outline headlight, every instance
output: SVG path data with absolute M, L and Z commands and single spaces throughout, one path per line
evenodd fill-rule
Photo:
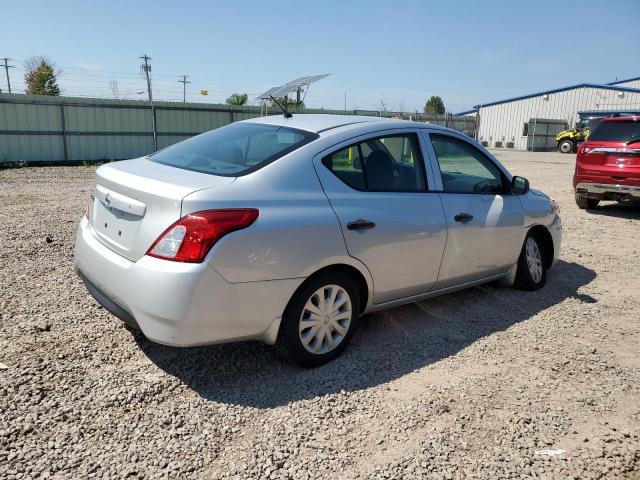
M 554 212 L 554 213 L 559 214 L 560 210 L 560 205 L 552 198 L 550 198 L 550 203 L 551 207 Z

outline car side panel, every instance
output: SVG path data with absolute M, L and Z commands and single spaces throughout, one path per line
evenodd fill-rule
M 522 246 L 524 217 L 521 204 L 518 197 L 507 195 L 453 194 L 441 193 L 448 231 L 447 242 L 441 266 L 437 288 L 444 288 L 457 284 L 476 280 L 483 277 L 506 273 L 517 260 Z M 464 223 L 455 222 L 454 216 L 462 211 L 473 215 L 473 219 Z

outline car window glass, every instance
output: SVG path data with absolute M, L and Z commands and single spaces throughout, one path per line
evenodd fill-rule
M 590 141 L 596 140 L 603 141 L 613 141 L 626 142 L 640 139 L 640 121 L 603 121 L 598 127 L 594 129 L 589 138 Z
M 443 183 L 443 191 L 451 193 L 498 193 L 502 191 L 502 178 L 499 168 L 486 156 L 467 142 L 447 135 L 429 134 L 439 164 Z
M 359 150 L 357 144 L 343 149 L 323 159 L 323 164 L 337 176 L 338 178 L 351 187 L 358 190 L 365 190 L 365 182 Z
M 367 140 L 357 145 L 343 149 L 327 157 L 323 161 L 324 165 L 346 184 L 353 188 L 360 190 L 392 192 L 417 192 L 426 190 L 426 184 L 423 169 L 423 164 L 416 135 L 411 133 L 406 135 L 396 135 Z
M 317 138 L 317 134 L 291 128 L 272 125 L 245 123 L 239 122 L 191 138 L 168 147 L 150 156 L 152 161 L 179 168 L 217 175 L 228 176 L 237 176 L 249 173 L 287 154 Z
M 425 190 L 425 183 L 422 168 L 422 157 L 420 156 L 418 144 L 415 135 L 396 135 L 379 138 L 373 141 L 367 142 L 372 151 L 365 157 L 365 178 L 369 190 L 390 192 L 394 191 L 405 192 L 420 192 Z
M 369 142 L 364 142 L 360 144 L 360 148 L 363 156 L 365 157 L 369 155 L 373 150 L 371 146 L 370 147 Z M 371 143 L 375 148 L 375 145 L 373 145 L 373 141 L 371 141 Z
M 371 152 L 365 156 L 365 177 L 368 189 L 374 191 L 393 191 L 412 192 L 425 190 L 425 183 L 418 143 L 415 135 L 409 134 L 407 135 L 397 135 L 382 137 L 366 143 Z M 363 155 L 368 150 L 363 148 Z

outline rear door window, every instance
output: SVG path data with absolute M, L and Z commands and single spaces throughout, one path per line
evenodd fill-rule
M 246 123 L 235 123 L 230 125 L 196 136 L 166 148 L 150 156 L 151 161 L 171 166 L 221 176 L 241 176 L 255 171 L 285 155 L 316 139 L 318 135 L 314 133 L 282 126 Z
M 604 121 L 593 131 L 589 137 L 589 140 L 604 141 L 612 141 L 627 142 L 635 140 L 640 140 L 640 121 L 633 121 Z
M 352 189 L 385 192 L 421 192 L 426 190 L 426 184 L 422 159 L 416 134 L 398 134 L 370 139 L 343 149 L 328 156 L 323 159 L 323 164 Z

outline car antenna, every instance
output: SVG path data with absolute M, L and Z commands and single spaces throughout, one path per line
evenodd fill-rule
M 272 95 L 269 95 L 272 100 L 283 112 L 285 118 L 291 118 L 293 115 L 289 112 L 286 103 L 284 108 Z

